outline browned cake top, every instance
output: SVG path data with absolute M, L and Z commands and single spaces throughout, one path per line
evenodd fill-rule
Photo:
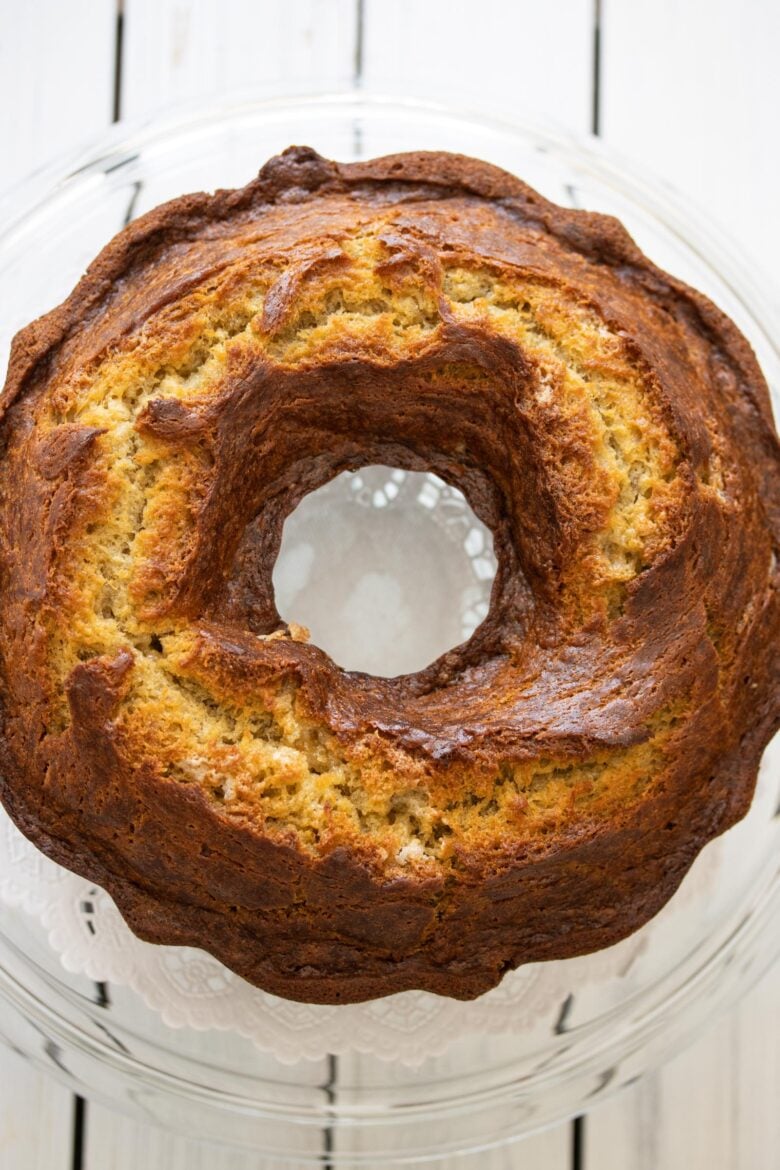
M 738 750 L 744 763 L 711 825 L 714 832 L 745 810 L 761 749 L 777 720 L 777 536 L 780 525 L 780 475 L 766 387 L 745 339 L 707 300 L 650 265 L 614 219 L 557 208 L 504 172 L 459 156 L 416 153 L 344 167 L 298 147 L 271 161 L 245 190 L 186 197 L 145 216 L 109 244 L 66 303 L 17 337 L 6 387 L 0 518 L 3 585 L 0 618 L 6 749 L 5 800 L 29 831 L 100 859 L 100 874 L 168 892 L 182 882 L 181 867 L 138 844 L 144 819 L 157 806 L 175 838 L 177 813 L 205 801 L 213 837 L 189 843 L 201 858 L 248 833 L 307 857 L 313 866 L 344 848 L 375 879 L 448 884 L 475 880 L 603 836 L 663 800 L 671 808 Z M 345 672 L 276 614 L 270 577 L 285 517 L 304 495 L 343 470 L 377 462 L 436 473 L 462 490 L 493 534 L 499 566 L 489 615 L 470 640 L 417 674 L 387 680 Z M 86 774 L 105 778 L 92 792 Z

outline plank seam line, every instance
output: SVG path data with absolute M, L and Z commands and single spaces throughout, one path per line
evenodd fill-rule
M 356 10 L 355 33 L 353 67 L 353 84 L 356 88 L 360 88 L 363 80 L 364 62 L 364 52 L 365 0 L 356 0 Z
M 327 1074 L 326 1079 L 322 1086 L 327 1104 L 331 1106 L 335 1103 L 338 1078 L 338 1057 L 334 1054 L 327 1054 Z M 335 1165 L 333 1160 L 334 1150 L 334 1128 L 332 1116 L 329 1117 L 323 1128 L 323 1153 L 322 1158 L 323 1170 L 335 1170 Z
M 71 1170 L 84 1170 L 85 1137 L 86 1131 L 86 1101 L 81 1095 L 74 1095 L 71 1161 Z
M 601 101 L 602 31 L 602 0 L 593 0 L 592 66 L 592 94 L 591 117 L 591 130 L 594 135 L 600 136 L 601 132 L 602 105 Z
M 115 23 L 114 70 L 112 116 L 112 122 L 118 122 L 121 117 L 122 95 L 122 74 L 124 42 L 124 0 L 116 0 Z
M 585 1116 L 581 1115 L 573 1119 L 572 1126 L 571 1165 L 571 1170 L 585 1170 L 585 1125 L 586 1121 Z

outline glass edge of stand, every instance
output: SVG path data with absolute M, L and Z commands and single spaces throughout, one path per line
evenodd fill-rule
M 702 961 L 697 961 L 695 952 L 667 974 L 656 988 L 654 1000 L 619 1037 L 581 1053 L 568 1065 L 554 1065 L 548 1075 L 534 1080 L 532 1093 L 581 1075 L 595 1062 L 604 1065 L 615 1064 L 615 1051 L 628 1045 L 632 1050 L 654 1035 L 660 1022 L 668 1029 L 670 1004 L 682 1015 L 688 1005 L 698 999 L 701 987 L 729 965 L 740 949 L 750 959 L 750 986 L 774 962 L 780 952 L 780 933 L 764 929 L 766 923 L 776 922 L 780 907 L 780 870 L 776 866 L 758 902 L 747 911 L 733 916 L 739 921 L 725 925 L 725 939 Z M 293 1120 L 298 1124 L 316 1124 L 325 1116 L 336 1120 L 340 1115 L 339 1106 L 331 1103 L 319 1110 L 307 1110 L 299 1104 L 277 1107 L 261 1106 L 252 1099 L 211 1090 L 206 1086 L 195 1086 L 181 1077 L 146 1065 L 142 1066 L 59 1015 L 0 965 L 0 983 L 6 1000 L 28 1019 L 35 1018 L 44 1033 L 53 1032 L 57 1038 L 101 1062 L 108 1062 L 122 1075 L 143 1080 L 146 1086 L 226 1111 L 250 1112 L 259 1118 Z M 394 1118 L 399 1125 L 412 1118 L 442 1119 L 453 1113 L 475 1112 L 518 1097 L 522 1079 L 510 1078 L 496 1086 L 478 1088 L 464 1095 L 462 1090 L 452 1097 L 420 1104 L 391 1103 L 378 1109 L 350 1104 L 350 1116 L 359 1118 L 361 1124 L 386 1123 Z M 737 982 L 707 1013 L 708 1017 L 727 1008 L 737 995 L 745 992 L 746 982 Z M 758 956 L 746 948 L 756 937 L 762 941 Z M 410 1089 L 418 1099 L 427 1085 L 416 1082 Z M 583 1029 L 584 1035 L 605 1021 L 601 1018 Z M 510 1069 L 512 1065 L 502 1065 L 490 1075 Z M 625 1007 L 605 1013 L 621 1015 Z M 459 1083 L 456 1077 L 449 1080 L 453 1086 Z
M 746 306 L 779 356 L 777 341 L 780 290 L 767 270 L 761 267 L 755 280 L 725 230 L 691 200 L 603 140 L 592 135 L 575 132 L 549 118 L 511 118 L 491 108 L 462 107 L 428 99 L 352 88 L 315 90 L 275 89 L 275 93 L 259 89 L 236 91 L 223 101 L 179 102 L 164 108 L 160 113 L 118 123 L 73 151 L 66 152 L 0 194 L 0 240 L 18 223 L 29 217 L 67 184 L 92 174 L 104 175 L 135 159 L 144 148 L 178 134 L 192 135 L 228 119 L 315 112 L 326 115 L 329 110 L 354 107 L 354 117 L 364 113 L 398 113 L 434 117 L 451 124 L 467 124 L 505 139 L 522 134 L 546 150 L 555 149 L 644 205 L 720 279 L 726 274 L 709 259 L 712 249 L 724 257 L 734 279 L 727 282 Z M 757 305 L 749 294 L 759 292 Z M 704 246 L 694 248 L 692 239 Z
M 137 151 L 185 127 L 192 135 L 232 114 L 251 118 L 273 109 L 281 116 L 294 110 L 354 107 L 356 117 L 364 110 L 396 110 L 460 121 L 504 135 L 527 134 L 554 148 L 576 153 L 576 164 L 608 181 L 644 208 L 668 230 L 672 231 L 736 296 L 778 359 L 775 303 L 761 272 L 756 280 L 739 260 L 726 234 L 670 189 L 659 189 L 657 179 L 642 180 L 640 168 L 597 141 L 540 122 L 528 123 L 500 118 L 488 111 L 462 110 L 439 103 L 345 90 L 332 93 L 310 93 L 259 98 L 248 96 L 216 105 L 204 103 L 181 112 L 174 110 L 160 120 L 145 119 L 128 129 L 123 123 L 98 141 L 108 148 L 96 159 L 94 143 L 79 153 L 77 169 L 63 167 L 64 161 L 57 161 L 0 198 L 0 225 L 4 224 L 6 210 L 27 191 L 41 191 L 39 202 L 29 202 L 7 229 L 0 228 L 0 250 L 6 233 L 34 214 L 52 198 L 52 181 L 58 189 L 91 173 L 104 174 Z M 684 999 L 703 977 L 748 937 L 736 930 L 731 938 L 731 946 L 717 949 L 692 980 L 685 980 L 668 1002 Z M 764 899 L 761 922 L 766 921 L 766 905 L 779 902 L 776 879 L 771 898 Z M 301 1113 L 297 1106 L 270 1114 L 277 1120 Z M 126 1074 L 149 1083 L 151 1073 L 146 1067 Z M 776 955 L 780 945 L 776 940 L 772 956 L 762 958 L 759 965 L 763 971 Z M 744 988 L 735 986 L 717 1010 L 721 1010 Z M 756 934 L 755 918 L 759 910 L 755 905 L 748 915 Z M 207 1101 L 226 1109 L 223 1095 Z M 661 1015 L 668 1001 L 659 1002 L 652 1015 Z M 157 1088 L 172 1091 L 164 1076 Z M 245 1110 L 248 1102 L 236 1097 L 236 1107 Z M 453 1110 L 463 1108 L 462 1098 L 447 1107 Z M 315 1114 L 310 1124 L 322 1124 L 323 1114 Z M 377 1117 L 384 1122 L 393 1114 L 383 1110 Z M 399 1108 L 398 1124 L 408 1119 L 408 1108 L 401 1117 Z M 506 1092 L 517 1093 L 517 1084 L 506 1086 Z M 559 1080 L 561 1068 L 557 1068 L 553 1078 Z M 447 1116 L 440 1112 L 421 1116 Z M 492 1097 L 491 1105 L 502 1098 Z M 0 981 L 8 976 L 0 972 Z

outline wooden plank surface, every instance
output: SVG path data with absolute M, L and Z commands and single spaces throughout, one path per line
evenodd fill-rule
M 776 206 L 780 189 L 780 156 L 776 148 L 780 82 L 776 61 L 780 47 L 780 6 L 753 0 L 738 5 L 708 0 L 632 0 L 631 4 L 603 0 L 601 28 L 600 124 L 604 139 L 699 205 L 707 216 L 721 224 L 750 265 L 756 261 L 772 273 L 780 262 L 780 236 L 776 227 Z M 780 1163 L 780 972 L 776 967 L 740 1007 L 710 1029 L 692 1048 L 588 1116 L 585 1130 L 584 1165 L 589 1170 L 778 1170 Z
M 727 0 L 629 0 L 604 0 L 602 39 L 602 132 L 606 140 L 685 193 L 738 240 L 752 258 L 773 272 L 780 261 L 780 234 L 777 230 L 777 205 L 780 194 L 780 153 L 778 149 L 777 122 L 780 109 L 780 6 L 772 0 L 742 0 L 738 5 Z
M 584 131 L 590 128 L 592 96 L 593 0 L 557 0 L 553 3 L 539 3 L 534 0 L 483 0 L 477 7 L 469 0 L 392 0 L 365 0 L 362 74 L 366 85 L 394 93 L 453 101 L 462 106 L 489 107 L 513 116 L 543 115 Z
M 718 1021 L 695 1045 L 662 1068 L 590 1113 L 586 1127 L 585 1168 L 599 1170 L 775 1170 L 780 1166 L 780 1110 L 777 1103 L 780 1080 L 780 992 L 776 967 L 737 1009 Z
M 273 81 L 330 85 L 356 80 L 369 86 L 503 109 L 508 115 L 541 112 L 576 129 L 589 129 L 593 110 L 593 0 L 557 0 L 548 4 L 486 0 L 477 8 L 463 0 L 288 0 L 280 4 L 253 0 L 124 0 L 122 112 L 142 116 L 164 105 Z M 780 257 L 774 214 L 780 182 L 775 124 L 780 98 L 776 60 L 780 46 L 780 8 L 763 0 L 746 0 L 737 10 L 731 0 L 602 0 L 601 124 L 608 140 L 712 210 L 745 248 L 771 267 Z M 663 1069 L 588 1116 L 578 1170 L 779 1170 L 780 1164 L 780 990 L 777 970 L 728 1017 Z M 0 104 L 14 113 L 4 129 L 0 188 L 109 122 L 114 104 L 115 0 L 40 0 L 27 4 L 0 0 Z M 73 1098 L 12 1054 L 0 1049 L 0 1170 L 71 1170 Z M 184 1170 L 261 1170 L 257 1157 L 214 1150 L 117 1116 L 101 1106 L 87 1109 L 82 1170 Z M 510 1149 L 456 1163 L 460 1170 L 573 1170 L 571 1126 L 565 1125 Z
M 15 3 L 11 0 L 2 0 L 0 7 L 0 107 L 3 117 L 3 149 L 0 167 L 0 189 L 4 189 L 54 157 L 63 154 L 100 131 L 112 118 L 114 88 L 114 46 L 116 13 L 114 0 L 67 0 L 67 4 L 47 0 L 37 3 Z
M 3 112 L 2 161 L 0 168 L 0 192 L 24 178 L 27 174 L 99 133 L 111 121 L 114 104 L 116 0 L 70 0 L 66 3 L 15 3 L 3 0 L 0 4 L 0 108 Z M 75 1100 L 71 1092 L 31 1066 L 25 1058 L 0 1044 L 0 1170 L 71 1170 L 74 1139 Z
M 246 89 L 280 81 L 293 89 L 318 83 L 323 88 L 347 85 L 352 81 L 355 65 L 357 25 L 356 0 L 298 0 L 271 4 L 250 0 L 233 0 L 228 4 L 214 0 L 125 0 L 124 43 L 121 96 L 122 117 L 135 117 L 187 99 L 204 99 L 232 90 Z
M 178 1137 L 146 1125 L 140 1125 L 94 1105 L 90 1110 L 83 1170 L 196 1170 L 280 1170 L 278 1162 L 271 1163 L 255 1154 L 248 1154 L 237 1150 L 217 1149 L 199 1142 Z M 456 1159 L 442 1165 L 442 1170 L 508 1170 L 571 1170 L 571 1142 L 569 1126 L 560 1126 L 551 1131 L 534 1136 L 513 1146 Z M 322 1150 L 323 1166 L 336 1170 L 342 1165 L 337 1153 L 328 1155 Z M 383 1163 L 383 1168 L 400 1167 L 400 1163 Z
M 52 1079 L 35 1070 L 24 1057 L 4 1048 L 0 1055 L 0 1170 L 71 1170 L 71 1159 L 74 1100 L 70 1092 Z

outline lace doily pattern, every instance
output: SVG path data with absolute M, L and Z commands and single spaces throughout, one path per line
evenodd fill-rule
M 107 893 L 49 860 L 22 835 L 0 807 L 0 903 L 23 910 L 40 921 L 65 969 L 94 980 L 129 987 L 171 1027 L 229 1030 L 252 1040 L 258 1047 L 286 1063 L 355 1051 L 416 1066 L 465 1036 L 531 1029 L 546 1020 L 552 1030 L 563 1030 L 570 1020 L 574 996 L 612 983 L 618 996 L 629 981 L 651 977 L 644 966 L 654 970 L 670 961 L 670 950 L 692 948 L 738 890 L 747 890 L 755 879 L 755 861 L 767 844 L 767 828 L 777 823 L 780 735 L 765 752 L 755 798 L 747 818 L 703 851 L 674 898 L 645 928 L 613 947 L 578 959 L 525 966 L 509 974 L 500 985 L 474 1001 L 462 1003 L 424 992 L 408 992 L 359 1004 L 336 1006 L 311 1005 L 283 1000 L 251 986 L 206 953 L 193 948 L 157 946 L 141 941 L 130 931 Z
M 624 976 L 647 946 L 654 924 L 614 947 L 581 959 L 523 967 L 507 976 L 499 986 L 473 1002 L 462 1003 L 423 992 L 408 992 L 365 1003 L 339 1006 L 308 1005 L 284 1000 L 252 987 L 206 953 L 192 948 L 152 945 L 134 937 L 106 892 L 50 861 L 31 844 L 0 809 L 0 900 L 39 918 L 65 969 L 96 981 L 129 986 L 171 1027 L 230 1030 L 246 1037 L 285 1063 L 355 1050 L 412 1065 L 443 1052 L 453 1042 L 467 1035 L 525 1030 L 547 1017 L 552 1023 L 565 1010 L 572 988 Z M 717 844 L 701 860 L 685 888 L 690 894 L 713 882 L 718 867 Z

